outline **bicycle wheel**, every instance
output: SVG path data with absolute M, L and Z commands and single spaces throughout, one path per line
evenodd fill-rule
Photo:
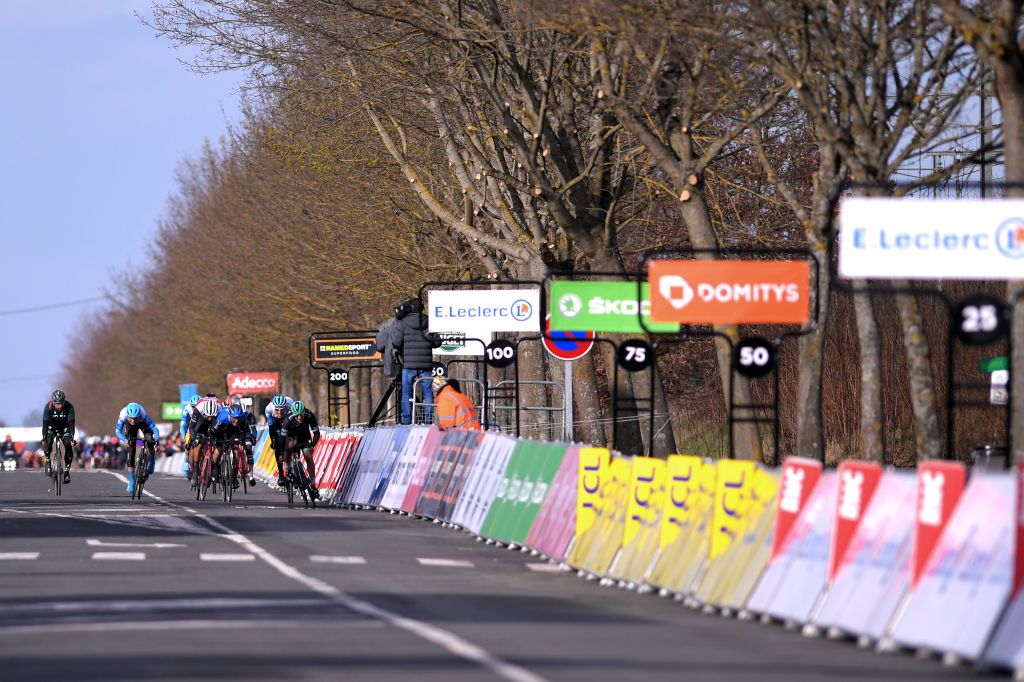
M 223 454 L 221 460 L 221 468 L 224 478 L 222 485 L 223 489 L 223 502 L 230 502 L 232 498 L 234 473 L 233 451 L 230 448 Z
M 286 493 L 289 507 L 292 507 L 294 503 L 294 494 L 293 475 L 291 469 L 291 462 L 286 460 L 284 463 L 285 470 L 284 474 Z
M 293 469 L 296 479 L 296 485 L 302 498 L 305 507 L 309 508 L 309 493 L 308 488 L 309 486 L 304 464 L 301 457 L 296 461 L 293 461 Z
M 247 494 L 248 484 L 248 478 L 250 474 L 249 468 L 244 448 L 243 447 L 241 453 L 236 453 L 236 457 L 238 462 L 238 474 L 242 480 L 242 486 L 244 494 Z
M 54 482 L 54 491 L 56 496 L 61 496 L 62 492 L 64 461 L 64 445 L 61 439 L 57 438 L 52 449 L 54 454 L 51 457 L 51 471 Z
M 134 484 L 132 495 L 132 499 L 141 500 L 143 488 L 148 474 L 148 451 L 144 446 L 142 452 L 138 455 L 135 468 Z

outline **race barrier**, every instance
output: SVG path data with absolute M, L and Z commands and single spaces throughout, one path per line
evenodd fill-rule
M 751 462 L 672 455 L 665 459 L 623 456 L 608 449 L 513 438 L 502 433 L 454 430 L 442 432 L 432 426 L 392 426 L 373 429 L 326 429 L 313 454 L 321 497 L 338 507 L 375 509 L 414 516 L 455 527 L 488 542 L 536 554 L 603 584 L 659 593 L 704 610 L 784 622 L 809 634 L 852 638 L 879 648 L 927 651 L 953 660 L 1024 671 L 1024 464 L 1013 472 L 967 471 L 962 464 L 945 461 L 922 461 L 915 472 L 886 469 L 874 463 L 848 460 L 832 470 L 811 459 L 789 458 L 776 471 Z M 256 476 L 273 487 L 277 475 L 274 454 L 264 430 L 256 446 Z M 161 461 L 158 470 L 179 471 L 183 462 L 171 457 Z

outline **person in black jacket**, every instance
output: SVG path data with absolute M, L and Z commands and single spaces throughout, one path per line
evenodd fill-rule
M 72 463 L 75 427 L 75 413 L 73 405 L 66 398 L 65 394 L 62 390 L 58 389 L 51 394 L 51 399 L 46 405 L 43 412 L 42 431 L 42 442 L 46 460 L 46 476 L 51 475 L 51 468 L 50 457 L 55 438 L 60 438 L 64 445 L 64 452 L 65 466 L 63 480 L 65 484 L 70 482 L 69 470 Z
M 422 314 L 422 303 L 419 298 L 412 298 L 396 308 L 396 323 L 392 328 L 391 345 L 400 352 L 402 359 L 402 390 L 400 424 L 412 424 L 412 405 L 414 386 L 417 379 L 423 377 L 431 377 L 433 364 L 432 349 L 441 345 L 440 338 L 435 334 L 427 333 L 427 317 Z M 433 404 L 433 392 L 430 380 L 420 382 L 424 397 L 424 403 Z M 433 414 L 427 409 L 422 421 L 427 424 L 433 421 Z

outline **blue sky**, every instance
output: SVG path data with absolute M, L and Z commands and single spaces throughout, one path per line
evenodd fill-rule
M 149 14 L 149 0 L 1 0 L 0 5 L 0 223 L 0 271 L 7 287 L 0 305 L 0 328 L 4 329 L 0 361 L 0 420 L 17 425 L 31 409 L 39 410 L 52 389 L 76 322 L 99 304 L 7 316 L 3 312 L 101 296 L 116 270 L 144 264 L 146 247 L 175 184 L 174 177 L 179 161 L 199 151 L 205 139 L 217 140 L 238 116 L 240 73 L 196 76 L 177 60 L 189 57 L 139 22 L 134 13 Z

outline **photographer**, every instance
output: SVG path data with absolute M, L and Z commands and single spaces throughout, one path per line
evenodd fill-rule
M 412 403 L 415 383 L 418 378 L 430 377 L 433 364 L 432 350 L 441 344 L 438 335 L 426 333 L 427 326 L 427 317 L 422 314 L 422 302 L 416 297 L 405 302 L 396 308 L 395 323 L 390 329 L 387 340 L 401 357 L 402 394 L 400 424 L 412 424 Z M 420 382 L 424 393 L 424 403 L 433 405 L 433 392 L 431 382 Z M 429 423 L 433 421 L 432 412 L 429 408 L 423 416 L 423 421 Z

